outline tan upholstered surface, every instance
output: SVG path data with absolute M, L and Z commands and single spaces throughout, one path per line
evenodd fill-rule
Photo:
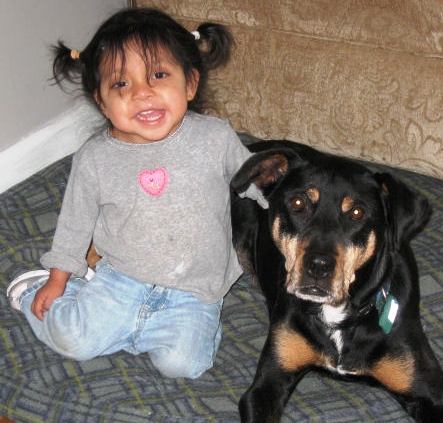
M 156 7 L 170 14 L 192 31 L 203 21 L 210 20 L 226 24 L 232 31 L 237 43 L 233 59 L 225 69 L 216 72 L 211 85 L 217 114 L 229 118 L 235 129 L 263 138 L 283 138 L 299 141 L 334 153 L 392 165 L 443 178 L 443 3 L 439 0 L 273 0 L 226 0 L 222 3 L 214 0 L 138 0 L 137 5 Z

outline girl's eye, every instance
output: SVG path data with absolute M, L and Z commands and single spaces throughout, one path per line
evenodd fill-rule
M 153 76 L 153 79 L 162 79 L 166 77 L 167 76 L 166 72 L 164 72 L 158 71 L 160 72 L 155 72 Z
M 116 89 L 122 88 L 127 86 L 127 83 L 123 81 L 120 81 L 115 83 L 111 86 L 114 88 L 118 88 Z
M 305 207 L 305 201 L 300 197 L 296 197 L 291 200 L 291 206 L 293 210 L 297 212 L 302 211 Z
M 361 220 L 363 217 L 365 213 L 362 207 L 355 207 L 351 209 L 350 214 L 352 220 Z

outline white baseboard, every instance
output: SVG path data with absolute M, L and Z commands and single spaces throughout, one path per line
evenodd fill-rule
M 0 167 L 2 175 L 0 179 L 0 194 L 15 185 L 54 162 L 74 152 L 104 123 L 104 119 L 95 107 L 85 100 L 81 100 L 67 111 L 49 122 L 43 127 L 0 153 Z

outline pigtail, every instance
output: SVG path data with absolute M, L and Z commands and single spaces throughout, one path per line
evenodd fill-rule
M 194 35 L 198 39 L 196 40 L 201 52 L 204 65 L 207 70 L 211 70 L 223 66 L 227 64 L 231 56 L 231 52 L 234 45 L 234 40 L 230 31 L 224 25 L 207 22 L 200 25 Z
M 63 82 L 66 81 L 76 84 L 81 84 L 81 80 L 83 68 L 81 57 L 81 52 L 69 49 L 62 41 L 58 41 L 57 45 L 52 46 L 52 51 L 54 56 L 53 67 L 53 81 L 63 89 Z
M 212 70 L 226 65 L 230 59 L 232 50 L 234 46 L 234 38 L 228 29 L 224 26 L 220 24 L 205 22 L 198 27 L 196 31 L 190 32 L 195 39 L 195 44 L 198 48 L 198 59 L 192 61 L 192 67 L 198 70 L 200 76 L 198 89 L 193 100 L 188 103 L 189 109 L 200 113 L 204 113 L 216 110 L 215 105 L 208 99 L 208 73 Z

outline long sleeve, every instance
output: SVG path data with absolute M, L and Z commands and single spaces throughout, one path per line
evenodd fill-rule
M 81 149 L 74 157 L 71 172 L 66 189 L 62 206 L 59 216 L 51 250 L 42 256 L 41 263 L 46 269 L 57 268 L 71 273 L 76 276 L 84 276 L 87 270 L 87 265 L 85 257 L 88 248 L 91 241 L 98 214 L 97 191 L 98 186 L 96 173 L 94 169 L 93 157 L 89 157 Z

